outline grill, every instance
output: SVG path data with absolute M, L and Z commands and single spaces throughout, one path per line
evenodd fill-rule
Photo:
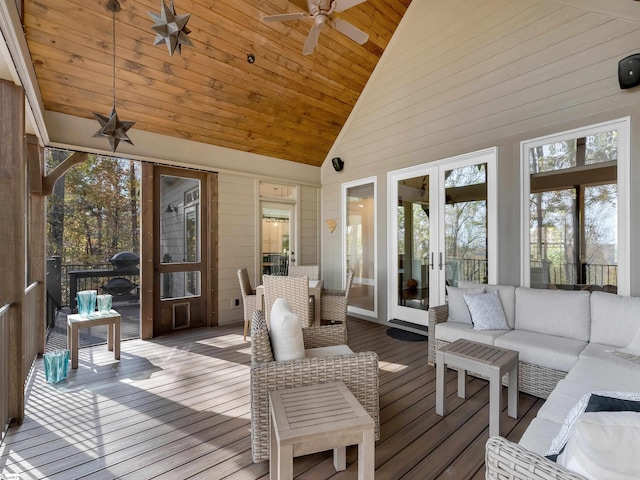
M 136 285 L 128 279 L 118 277 L 110 280 L 105 284 L 101 286 L 105 292 L 115 297 L 123 296 L 130 293 L 138 285 Z
M 132 252 L 124 251 L 125 252 L 120 252 L 114 255 L 109 261 L 111 263 L 115 270 L 123 270 L 134 269 L 138 265 L 140 260 L 138 255 Z

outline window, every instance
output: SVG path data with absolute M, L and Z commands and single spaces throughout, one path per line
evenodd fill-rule
M 349 297 L 349 311 L 367 315 L 376 314 L 377 308 L 376 267 L 376 220 L 375 207 L 376 185 L 375 178 L 370 178 L 343 184 L 342 195 L 344 230 L 343 264 L 345 269 L 344 279 L 347 269 L 351 269 L 355 272 Z
M 629 292 L 629 279 L 628 264 L 629 258 L 627 234 L 628 230 L 628 189 L 626 183 L 629 176 L 628 120 L 620 120 L 523 143 L 522 158 L 525 169 L 523 208 L 524 227 L 523 284 L 536 288 L 551 288 L 575 290 L 602 290 L 614 293 Z

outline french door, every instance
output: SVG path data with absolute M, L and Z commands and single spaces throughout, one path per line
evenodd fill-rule
M 440 161 L 390 172 L 388 178 L 389 243 L 391 254 L 389 258 L 389 317 L 427 326 L 429 305 L 440 305 L 446 303 L 446 285 L 457 286 L 460 280 L 495 284 L 497 268 L 497 214 L 495 196 L 495 171 L 496 149 L 489 149 Z

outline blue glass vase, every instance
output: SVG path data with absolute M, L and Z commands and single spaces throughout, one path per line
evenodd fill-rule
M 49 383 L 56 383 L 67 378 L 69 358 L 70 351 L 65 349 L 61 350 L 56 350 L 43 354 L 45 376 L 45 380 Z
M 97 291 L 95 290 L 87 290 L 83 291 L 79 291 L 77 294 L 77 298 L 78 312 L 81 317 L 89 317 L 90 314 L 94 312 L 96 307 Z

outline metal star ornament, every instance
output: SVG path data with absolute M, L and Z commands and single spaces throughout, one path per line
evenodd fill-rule
M 106 117 L 94 112 L 95 115 L 101 127 L 99 131 L 94 134 L 94 137 L 99 137 L 103 136 L 108 138 L 113 152 L 117 149 L 119 142 L 123 141 L 132 145 L 133 144 L 126 132 L 136 123 L 134 122 L 123 122 L 119 120 L 114 104 L 110 117 Z
M 160 15 L 148 12 L 156 24 L 151 27 L 157 34 L 154 43 L 156 45 L 165 42 L 168 48 L 171 57 L 177 48 L 178 54 L 181 54 L 181 46 L 186 45 L 193 46 L 193 44 L 187 35 L 191 32 L 186 26 L 191 14 L 180 15 L 176 15 L 175 8 L 172 0 L 169 6 L 162 0 Z

